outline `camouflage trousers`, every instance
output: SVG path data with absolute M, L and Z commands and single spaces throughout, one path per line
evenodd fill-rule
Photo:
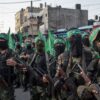
M 13 92 L 13 89 L 10 88 L 10 89 L 5 89 L 6 88 L 0 87 L 0 100 L 14 100 L 14 92 Z M 10 89 L 12 89 L 10 90 Z
M 32 88 L 31 86 L 30 92 L 31 96 L 31 100 L 52 100 L 48 97 L 47 93 L 47 89 L 43 87 L 37 86 L 33 86 Z

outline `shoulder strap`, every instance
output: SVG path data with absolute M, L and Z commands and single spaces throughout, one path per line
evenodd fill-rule
M 47 53 L 45 51 L 46 62 L 47 70 L 49 75 L 50 75 L 49 64 L 49 57 Z
M 34 54 L 32 58 L 30 64 L 29 62 L 29 66 L 31 66 L 35 59 L 37 55 L 37 53 L 34 53 Z

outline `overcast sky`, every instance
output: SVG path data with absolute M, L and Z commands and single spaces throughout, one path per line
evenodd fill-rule
M 49 6 L 49 4 L 53 6 L 60 5 L 63 7 L 68 8 L 75 8 L 75 4 L 80 3 L 82 5 L 82 9 L 85 9 L 89 11 L 89 19 L 92 18 L 94 18 L 95 15 L 100 15 L 100 0 L 40 0 L 42 1 L 33 2 L 33 6 L 39 6 L 40 3 L 45 3 L 46 1 Z M 7 32 L 10 26 L 12 32 L 15 32 L 15 13 L 21 9 L 22 8 L 27 8 L 25 7 L 30 6 L 30 3 L 28 2 L 27 3 L 13 4 L 0 4 L 0 32 Z M 29 0 L 0 0 L 0 3 L 5 2 L 17 2 L 26 1 L 31 1 Z

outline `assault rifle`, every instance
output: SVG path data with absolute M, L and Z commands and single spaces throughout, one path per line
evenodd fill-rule
M 88 87 L 89 91 L 93 93 L 97 99 L 98 100 L 100 100 L 100 86 L 98 84 L 92 83 L 90 79 L 85 73 L 82 67 L 78 64 L 77 64 L 81 71 L 82 72 L 81 75 L 87 84 L 85 84 L 89 86 Z
M 87 84 L 90 84 L 91 82 L 90 78 L 88 77 L 83 69 L 79 63 L 75 63 L 77 64 L 74 64 L 73 69 L 72 67 L 71 72 L 77 74 L 77 75 L 81 75 Z
M 19 57 L 19 55 L 15 53 L 14 58 L 14 59 L 24 66 L 30 71 L 31 75 L 34 75 L 34 71 L 40 76 L 41 76 L 41 77 L 44 76 L 46 74 L 46 78 L 51 82 L 53 83 L 53 81 L 51 78 L 48 74 L 46 74 L 46 72 L 42 68 L 38 68 L 36 66 L 33 66 L 32 68 L 31 64 L 29 64 L 24 61 L 22 61 L 22 59 Z M 35 70 L 33 71 L 33 70 Z M 34 59 L 33 59 L 34 60 Z
M 91 80 L 90 79 L 86 74 L 82 67 L 78 64 L 77 65 L 81 72 L 82 73 L 80 73 L 83 78 L 87 84 L 87 85 L 91 84 Z

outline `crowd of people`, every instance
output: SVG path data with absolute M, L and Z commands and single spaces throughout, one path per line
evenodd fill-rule
M 24 91 L 30 91 L 30 100 L 100 100 L 100 28 L 97 28 L 93 30 L 91 34 L 85 32 L 77 31 L 76 29 L 70 30 L 67 34 L 67 35 L 66 39 L 55 37 L 55 38 L 52 44 L 52 47 L 46 45 L 46 40 L 43 35 L 38 36 L 34 39 L 33 39 L 29 37 L 25 39 L 24 39 L 22 45 L 18 40 L 14 49 L 13 51 L 9 48 L 7 36 L 3 34 L 0 35 L 0 100 L 15 100 L 14 92 L 16 88 L 18 88 L 22 87 Z M 46 50 L 47 47 L 48 50 Z

